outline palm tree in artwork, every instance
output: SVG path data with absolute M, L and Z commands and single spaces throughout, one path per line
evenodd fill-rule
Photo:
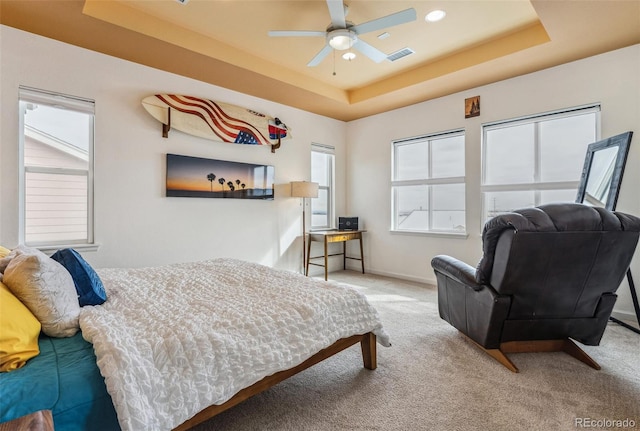
M 243 190 L 245 189 L 246 185 L 247 184 L 243 183 L 240 185 Z
M 234 187 L 234 186 L 232 181 L 229 181 L 227 184 L 227 185 L 232 192 Z
M 211 185 L 211 191 L 213 191 L 212 186 L 213 188 L 213 182 L 216 178 L 216 175 L 212 173 L 209 173 L 207 176 L 207 180 L 210 181 Z
M 222 177 L 218 179 L 219 184 L 222 186 L 222 190 L 224 191 L 224 189 L 225 179 Z
M 239 187 L 241 183 L 242 182 L 238 179 L 237 178 L 235 182 L 238 187 Z
M 230 189 L 232 192 L 235 191 L 235 187 L 232 183 L 230 186 Z

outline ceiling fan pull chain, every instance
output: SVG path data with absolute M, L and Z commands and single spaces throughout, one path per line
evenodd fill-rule
M 336 76 L 335 65 L 335 50 L 333 50 L 333 76 Z

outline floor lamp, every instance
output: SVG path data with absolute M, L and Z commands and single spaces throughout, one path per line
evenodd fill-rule
M 303 181 L 295 181 L 291 183 L 291 196 L 302 198 L 302 233 L 303 241 L 302 254 L 303 260 L 302 258 L 303 274 L 306 263 L 306 214 L 305 210 L 306 204 L 306 198 L 318 198 L 318 183 Z

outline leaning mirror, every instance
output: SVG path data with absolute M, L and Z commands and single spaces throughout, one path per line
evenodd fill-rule
M 615 210 L 629 147 L 633 132 L 629 131 L 591 144 L 588 146 L 579 186 L 576 202 L 605 208 L 609 210 Z
M 593 143 L 588 146 L 577 196 L 576 202 L 594 206 L 603 207 L 611 211 L 615 210 L 627 156 L 633 132 L 630 131 L 598 142 Z M 627 278 L 638 323 L 640 326 L 640 306 L 630 269 L 627 269 Z M 635 332 L 640 334 L 640 329 L 610 316 L 611 320 Z

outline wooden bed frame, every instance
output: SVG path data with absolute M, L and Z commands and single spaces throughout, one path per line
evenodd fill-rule
M 258 394 L 268 389 L 286 379 L 326 359 L 359 342 L 361 346 L 364 367 L 371 370 L 377 369 L 376 336 L 372 333 L 367 333 L 362 335 L 356 335 L 346 338 L 341 339 L 332 345 L 320 351 L 299 365 L 290 369 L 281 371 L 266 377 L 252 385 L 240 391 L 230 399 L 221 405 L 213 405 L 203 410 L 173 430 L 174 431 L 183 431 L 188 430 L 197 425 L 238 404 L 254 395 Z

